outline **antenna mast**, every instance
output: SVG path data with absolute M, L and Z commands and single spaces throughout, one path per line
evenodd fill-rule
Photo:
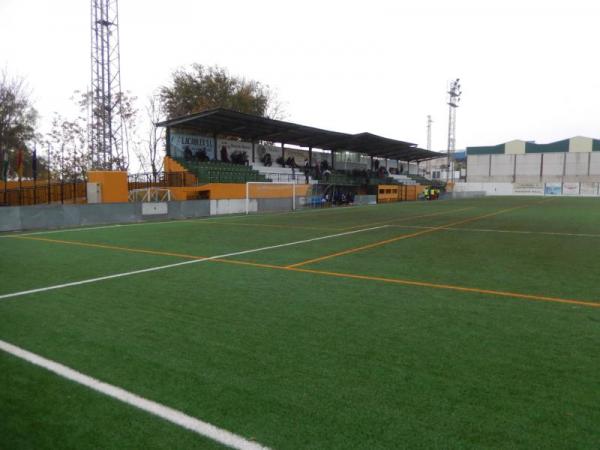
M 120 64 L 118 12 L 118 0 L 91 0 L 91 81 L 90 116 L 88 134 L 91 149 L 92 167 L 101 170 L 126 169 L 127 163 L 123 147 L 123 130 Z
M 427 117 L 427 145 L 426 149 L 429 150 L 431 150 L 431 138 L 432 124 L 433 122 L 430 114 Z
M 446 182 L 450 181 L 454 182 L 454 153 L 456 149 L 456 109 L 459 105 L 460 99 L 462 93 L 459 77 L 455 80 L 451 81 L 447 92 L 448 96 L 449 114 L 448 137 L 447 158 L 447 167 Z

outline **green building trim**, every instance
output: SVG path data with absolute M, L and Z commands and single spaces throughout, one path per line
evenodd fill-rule
M 466 151 L 467 155 L 479 155 L 500 154 L 505 154 L 505 144 L 499 144 L 501 145 L 491 146 L 466 147 Z
M 570 140 L 568 139 L 547 144 L 539 144 L 527 142 L 525 148 L 525 153 L 558 153 L 569 152 L 569 144 Z

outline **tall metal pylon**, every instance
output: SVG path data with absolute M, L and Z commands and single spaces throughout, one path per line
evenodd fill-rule
M 447 92 L 448 96 L 449 113 L 448 134 L 447 161 L 446 181 L 450 181 L 454 182 L 454 153 L 456 149 L 456 109 L 459 105 L 460 99 L 462 93 L 459 77 L 455 80 L 451 81 Z
M 427 115 L 427 144 L 426 146 L 427 150 L 431 150 L 431 145 L 432 147 L 431 141 L 432 125 L 433 121 L 431 115 Z M 432 160 L 427 160 L 426 165 L 426 173 L 430 176 L 431 176 L 432 170 Z
M 121 102 L 122 98 L 121 87 L 119 37 L 118 0 L 91 0 L 91 93 L 89 113 L 90 115 L 88 135 L 91 150 L 92 168 L 106 170 L 122 169 L 126 167 L 127 163 L 123 146 L 123 124 Z
M 428 115 L 427 118 L 427 144 L 426 148 L 427 150 L 431 150 L 431 139 L 432 125 L 433 121 L 431 115 Z

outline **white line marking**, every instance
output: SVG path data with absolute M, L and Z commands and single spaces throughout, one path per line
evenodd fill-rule
M 490 232 L 500 233 L 519 234 L 534 234 L 554 236 L 588 237 L 595 238 L 600 238 L 600 234 L 571 233 L 563 232 L 529 231 L 531 230 L 511 230 L 489 229 L 485 229 L 457 227 L 448 227 L 443 230 L 458 231 Z M 400 225 L 390 225 L 391 227 L 402 228 L 425 229 L 432 229 L 438 227 L 422 226 Z
M 260 450 L 268 448 L 256 442 L 250 441 L 240 436 L 161 404 L 139 396 L 133 393 L 113 385 L 106 383 L 77 371 L 59 363 L 45 358 L 4 341 L 0 339 L 0 349 L 37 366 L 41 367 L 60 376 L 144 411 L 159 417 L 179 426 L 232 448 L 247 450 Z
M 0 300 L 15 297 L 36 293 L 86 284 L 117 278 L 150 272 L 191 264 L 241 255 L 292 246 L 322 240 L 349 235 L 388 227 L 388 225 L 381 226 L 323 236 L 287 243 L 274 245 L 253 249 L 247 250 L 186 261 L 127 272 L 103 276 L 89 279 L 50 286 L 23 291 L 0 295 Z

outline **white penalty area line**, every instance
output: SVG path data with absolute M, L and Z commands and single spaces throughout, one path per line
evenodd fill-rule
M 106 383 L 77 371 L 59 363 L 45 358 L 4 341 L 0 339 L 0 350 L 54 373 L 59 376 L 84 386 L 163 419 L 205 437 L 232 448 L 247 450 L 262 450 L 268 448 L 262 445 L 203 421 L 190 416 L 182 412 L 145 398 L 113 385 Z
M 87 284 L 118 278 L 167 269 L 176 267 L 186 265 L 247 254 L 303 244 L 328 239 L 350 235 L 389 227 L 387 225 L 374 227 L 313 238 L 287 243 L 274 245 L 253 249 L 236 252 L 191 260 L 165 265 L 152 267 L 138 270 L 114 274 L 78 281 L 61 284 L 1 295 L 0 300 L 59 289 Z

